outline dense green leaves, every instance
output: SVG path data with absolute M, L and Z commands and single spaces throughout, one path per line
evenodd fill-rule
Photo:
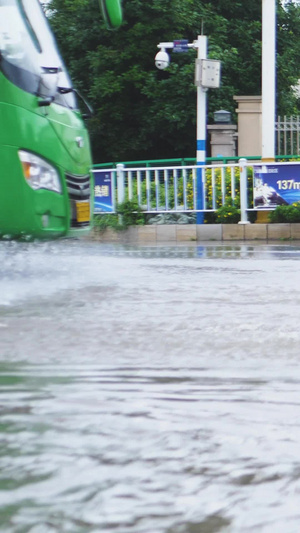
M 165 71 L 158 71 L 153 64 L 158 42 L 184 38 L 193 41 L 203 30 L 209 41 L 209 57 L 222 61 L 222 88 L 208 91 L 208 122 L 212 121 L 213 111 L 224 108 L 235 114 L 234 95 L 257 95 L 261 93 L 261 0 L 246 1 L 210 0 L 123 0 L 124 24 L 118 31 L 108 31 L 100 15 L 98 0 L 52 0 L 50 21 L 55 32 L 62 53 L 68 66 L 75 85 L 90 101 L 95 111 L 95 117 L 89 123 L 95 162 L 182 157 L 191 157 L 195 156 L 196 132 L 196 90 L 194 84 L 194 68 L 195 52 L 191 51 L 185 54 L 171 54 L 171 66 Z M 278 2 L 277 29 L 277 101 L 279 114 L 298 113 L 299 103 L 291 87 L 296 84 L 299 77 L 300 49 L 300 8 L 290 0 L 284 10 Z

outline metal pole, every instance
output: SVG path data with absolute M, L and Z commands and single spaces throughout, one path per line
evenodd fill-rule
M 203 209 L 204 202 L 203 193 L 204 171 L 203 167 L 206 162 L 206 91 L 202 86 L 197 86 L 197 145 L 196 159 L 197 165 L 197 210 Z M 199 35 L 197 42 L 197 60 L 207 59 L 207 37 L 203 35 Z M 196 220 L 197 224 L 203 224 L 204 220 L 204 213 L 198 212 Z
M 247 168 L 246 163 L 247 165 L 247 159 L 243 158 L 239 160 L 240 170 L 240 204 L 241 218 L 239 222 L 239 224 L 248 224 L 250 223 L 247 218 Z
M 120 204 L 124 202 L 125 198 L 125 171 L 124 173 L 125 165 L 120 163 L 116 165 L 117 173 L 117 203 Z M 118 221 L 121 226 L 123 222 L 123 217 L 120 213 L 118 216 Z
M 275 156 L 275 71 L 276 29 L 276 0 L 262 0 L 262 159 L 274 160 Z
M 125 165 L 121 163 L 120 163 L 116 165 L 117 171 L 117 200 L 118 204 L 123 203 L 125 199 L 125 178 L 124 173 Z

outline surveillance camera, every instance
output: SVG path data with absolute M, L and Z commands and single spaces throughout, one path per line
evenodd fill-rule
M 156 54 L 155 59 L 155 65 L 158 69 L 163 70 L 167 68 L 169 66 L 170 60 L 168 53 L 162 50 L 161 50 Z

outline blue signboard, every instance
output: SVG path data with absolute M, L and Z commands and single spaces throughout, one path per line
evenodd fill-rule
M 173 52 L 177 52 L 178 53 L 183 52 L 187 52 L 189 49 L 188 44 L 188 40 L 186 39 L 182 39 L 184 40 L 177 40 L 173 41 Z
M 253 189 L 254 207 L 257 208 L 275 207 L 279 205 L 288 205 L 296 202 L 300 202 L 300 164 L 287 164 L 285 165 L 263 165 L 259 167 L 254 167 L 254 185 Z
M 93 171 L 95 182 L 95 187 L 94 191 L 95 195 L 94 202 L 94 213 L 110 212 L 114 212 L 113 194 L 112 179 L 112 172 L 108 171 Z

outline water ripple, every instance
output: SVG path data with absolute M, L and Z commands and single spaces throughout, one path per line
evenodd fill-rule
M 57 243 L 6 244 L 0 247 L 0 295 L 0 529 L 5 533 L 184 533 L 299 532 L 298 494 L 300 490 L 299 443 L 299 301 L 298 270 L 299 250 L 295 247 L 206 247 L 150 248 L 110 247 L 65 241 Z

